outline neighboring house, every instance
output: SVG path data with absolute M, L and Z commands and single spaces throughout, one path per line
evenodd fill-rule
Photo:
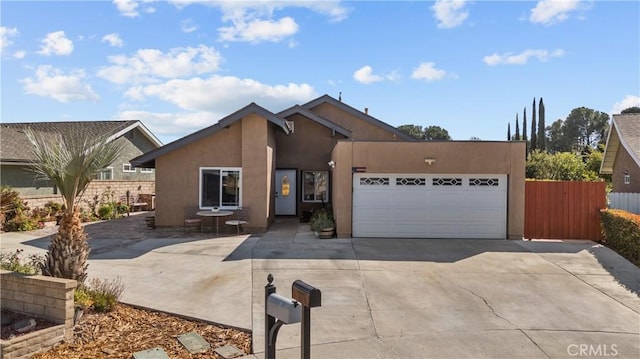
M 36 132 L 45 133 L 61 133 L 65 135 L 72 135 L 78 133 L 87 133 L 97 136 L 107 135 L 111 141 L 117 141 L 123 144 L 124 150 L 117 160 L 110 166 L 100 172 L 87 191 L 87 195 L 98 195 L 108 186 L 117 192 L 115 196 L 121 197 L 129 190 L 132 196 L 142 193 L 153 193 L 154 189 L 155 174 L 153 169 L 139 169 L 132 166 L 129 160 L 142 154 L 158 148 L 163 144 L 139 121 L 84 121 L 82 122 L 50 122 L 28 123 L 4 123 L 0 125 L 0 180 L 2 185 L 11 186 L 19 192 L 22 198 L 28 199 L 30 206 L 41 206 L 45 200 L 59 200 L 57 190 L 50 182 L 36 178 L 35 174 L 29 170 L 29 165 L 32 158 L 32 145 L 25 134 L 24 130 L 29 128 Z
M 253 103 L 225 117 L 217 123 L 131 160 L 134 166 L 156 168 L 156 224 L 162 226 L 180 226 L 183 222 L 183 207 L 196 205 L 205 210 L 215 206 L 232 210 L 241 206 L 249 208 L 249 223 L 256 230 L 265 230 L 277 216 L 301 216 L 304 212 L 330 204 L 334 214 L 338 235 L 361 237 L 417 237 L 522 238 L 524 223 L 525 142 L 454 141 L 422 142 L 373 117 L 329 96 L 324 95 L 303 105 L 297 105 L 276 114 Z
M 612 126 L 611 124 L 600 170 L 601 174 L 612 174 L 612 192 L 631 193 L 640 193 L 640 114 L 635 113 L 633 114 L 619 114 L 613 115 Z

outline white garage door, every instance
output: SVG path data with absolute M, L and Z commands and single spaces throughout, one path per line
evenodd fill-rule
M 507 202 L 507 175 L 401 174 L 385 174 L 355 173 L 353 181 L 353 237 L 453 238 L 506 238 Z

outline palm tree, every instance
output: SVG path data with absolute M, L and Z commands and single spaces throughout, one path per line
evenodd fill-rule
M 110 141 L 108 137 L 85 133 L 77 131 L 68 133 L 36 132 L 28 128 L 25 132 L 32 145 L 32 170 L 38 175 L 51 181 L 58 189 L 62 197 L 65 208 L 58 232 L 50 244 L 43 265 L 43 274 L 50 276 L 77 280 L 82 285 L 87 275 L 88 259 L 90 248 L 87 240 L 87 236 L 81 224 L 78 203 L 90 182 L 98 172 L 114 162 L 124 148 L 116 141 Z

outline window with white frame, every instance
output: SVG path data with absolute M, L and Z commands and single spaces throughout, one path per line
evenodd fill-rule
M 108 168 L 103 169 L 94 175 L 94 179 L 99 180 L 112 180 L 113 178 L 113 169 L 112 167 L 108 167 Z
M 123 166 L 123 172 L 128 173 L 134 173 L 136 172 L 136 168 L 134 167 L 129 163 L 124 163 Z
M 241 188 L 242 172 L 241 168 L 234 168 L 222 167 L 218 168 L 210 167 L 200 167 L 199 202 L 200 208 L 209 208 L 218 207 L 224 209 L 236 209 L 241 206 Z
M 141 166 L 140 170 L 140 173 L 153 173 L 154 169 L 152 168 L 143 168 Z
M 303 171 L 303 190 L 302 196 L 303 202 L 326 202 L 329 200 L 328 195 L 328 171 Z

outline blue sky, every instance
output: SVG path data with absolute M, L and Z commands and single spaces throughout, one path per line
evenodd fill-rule
M 516 112 L 521 118 L 525 105 L 530 122 L 532 99 L 544 98 L 547 124 L 567 116 L 573 108 L 584 106 L 611 114 L 631 106 L 640 106 L 640 1 L 416 1 L 412 2 L 270 1 L 117 1 L 1 1 L 1 122 L 73 121 L 124 119 L 141 120 L 164 144 L 210 125 L 252 101 L 274 112 L 328 94 L 336 98 L 341 91 L 344 102 L 392 125 L 410 124 L 443 126 L 456 141 L 478 137 L 484 140 L 504 140 L 508 121 L 514 125 Z

